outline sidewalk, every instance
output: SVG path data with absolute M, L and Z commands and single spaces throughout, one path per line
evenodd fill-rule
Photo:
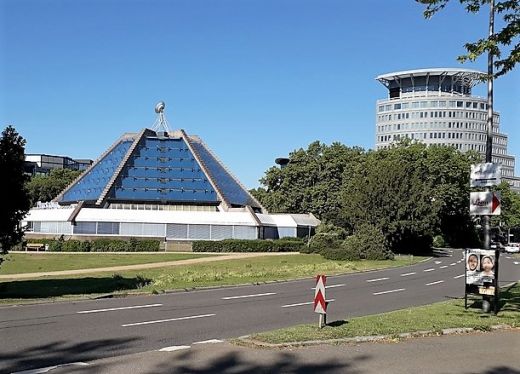
M 190 373 L 194 374 L 219 373 L 299 373 L 318 373 L 322 374 L 337 373 L 383 373 L 387 374 L 446 373 L 520 374 L 520 329 L 488 333 L 476 333 L 457 335 L 408 339 L 400 342 L 366 343 L 355 345 L 326 345 L 289 349 L 254 349 L 235 346 L 226 342 L 213 344 L 199 344 L 172 352 L 161 352 L 155 351 L 105 359 L 57 368 L 51 373 L 107 373 L 111 374 L 136 373 Z
M 208 257 L 153 263 L 130 265 L 106 267 L 59 271 L 26 273 L 18 274 L 12 274 L 0 275 L 0 280 L 7 279 L 11 280 L 18 279 L 36 278 L 41 277 L 85 274 L 89 274 L 101 272 L 115 272 L 131 270 L 137 270 L 158 268 L 174 266 L 178 266 L 194 264 L 229 260 L 267 256 L 275 256 L 299 254 L 299 252 L 274 252 L 270 253 L 264 252 L 259 252 L 255 253 L 238 253 L 219 255 L 211 254 L 215 256 Z M 205 254 L 202 252 L 197 252 L 197 254 Z

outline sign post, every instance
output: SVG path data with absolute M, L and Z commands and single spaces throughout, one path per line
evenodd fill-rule
M 491 187 L 500 184 L 501 180 L 501 165 L 492 163 L 480 163 L 482 164 L 471 165 L 470 182 L 470 187 Z
M 500 215 L 501 211 L 500 194 L 497 192 L 485 191 L 487 192 L 470 192 L 470 215 Z
M 326 324 L 326 313 L 327 305 L 325 295 L 326 275 L 316 275 L 316 283 L 314 301 L 314 312 L 319 314 L 319 328 L 323 328 Z
M 494 308 L 494 313 L 498 313 L 499 297 L 498 275 L 499 267 L 499 250 L 471 249 L 466 249 L 464 253 L 465 265 L 465 308 L 467 308 L 467 295 L 470 294 L 482 295 L 484 301 L 488 301 L 493 296 Z
M 471 166 L 470 180 L 470 187 L 485 187 L 485 192 L 470 192 L 470 215 L 483 216 L 484 224 L 484 249 L 467 249 L 465 252 L 465 308 L 467 308 L 467 295 L 470 293 L 482 295 L 482 310 L 487 313 L 490 308 L 490 301 L 492 296 L 494 303 L 494 314 L 498 312 L 499 293 L 498 284 L 498 273 L 499 251 L 490 250 L 490 215 L 501 215 L 501 209 L 500 194 L 496 192 L 490 192 L 489 187 L 497 186 L 501 181 L 501 165 L 492 163 L 491 152 L 492 142 L 491 137 L 492 111 L 492 105 L 488 105 L 488 130 L 486 150 L 486 163 L 477 164 Z

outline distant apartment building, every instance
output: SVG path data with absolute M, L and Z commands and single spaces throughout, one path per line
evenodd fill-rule
M 85 159 L 73 159 L 69 157 L 44 154 L 25 154 L 25 172 L 32 175 L 44 175 L 49 173 L 53 169 L 68 169 L 84 171 L 93 163 L 93 160 Z
M 472 95 L 472 88 L 481 81 L 487 74 L 474 70 L 446 68 L 436 68 L 395 72 L 381 75 L 375 78 L 388 89 L 388 97 L 377 101 L 376 110 L 376 149 L 384 148 L 405 138 L 419 141 L 428 145 L 437 144 L 452 146 L 461 151 L 477 150 L 484 158 L 486 153 L 487 99 Z M 508 182 L 514 190 L 520 191 L 520 177 L 514 177 L 515 157 L 507 152 L 508 136 L 500 132 L 500 114 L 494 111 L 493 126 L 493 138 L 492 161 L 502 165 L 502 178 Z

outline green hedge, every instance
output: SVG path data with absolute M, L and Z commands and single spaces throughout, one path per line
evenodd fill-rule
M 298 252 L 303 249 L 305 245 L 303 240 L 288 239 L 270 240 L 247 240 L 227 239 L 220 241 L 194 241 L 192 244 L 193 252 Z
M 76 252 L 157 252 L 160 248 L 160 241 L 156 240 L 138 240 L 132 237 L 129 241 L 118 239 L 98 239 L 89 241 L 71 240 L 65 240 L 61 239 L 51 240 L 47 239 L 45 244 L 49 244 L 49 251 Z

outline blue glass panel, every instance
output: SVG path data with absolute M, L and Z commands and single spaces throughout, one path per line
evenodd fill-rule
M 182 139 L 160 139 L 146 137 L 137 147 L 121 172 L 109 194 L 109 200 L 114 201 L 118 200 L 131 201 L 161 201 L 203 203 L 214 203 L 218 202 L 216 193 L 187 146 Z
M 118 144 L 102 159 L 89 171 L 83 175 L 81 179 L 66 192 L 60 202 L 91 201 L 97 200 L 106 186 L 132 144 L 132 140 L 124 140 Z
M 257 205 L 247 192 L 240 185 L 211 154 L 202 143 L 192 143 L 193 146 L 205 165 L 211 175 L 212 179 L 217 185 L 227 201 L 233 205 L 238 205 L 242 206 L 249 205 L 257 207 Z

